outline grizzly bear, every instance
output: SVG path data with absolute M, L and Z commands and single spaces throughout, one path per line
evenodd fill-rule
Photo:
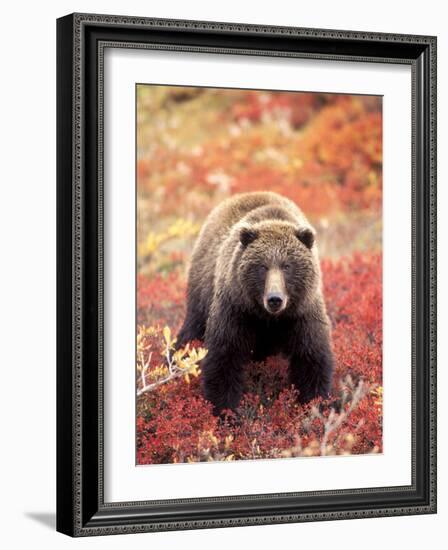
M 224 201 L 211 212 L 201 230 L 193 251 L 188 281 L 186 318 L 177 340 L 177 348 L 194 339 L 204 340 L 208 353 L 201 365 L 204 395 L 213 404 L 215 416 L 225 409 L 237 409 L 243 390 L 243 366 L 252 360 L 260 361 L 269 356 L 281 353 L 288 359 L 290 383 L 298 390 L 300 403 L 305 403 L 318 396 L 327 397 L 330 389 L 333 366 L 330 327 L 322 292 L 321 275 L 314 230 L 302 212 L 292 201 L 272 192 L 254 192 L 236 195 Z

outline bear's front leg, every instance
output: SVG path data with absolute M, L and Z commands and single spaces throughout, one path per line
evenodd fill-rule
M 331 389 L 334 361 L 331 345 L 329 325 L 326 320 L 312 319 L 303 319 L 295 326 L 289 358 L 289 367 L 290 381 L 299 392 L 299 401 L 304 404 L 317 397 L 328 398 Z
M 206 321 L 206 314 L 199 293 L 194 291 L 196 290 L 188 288 L 188 295 L 186 313 L 183 325 L 178 334 L 175 347 L 178 349 L 185 346 L 189 342 L 196 339 L 199 340 L 203 340 L 205 331 Z
M 211 319 L 207 327 L 205 344 L 208 352 L 201 365 L 203 389 L 205 398 L 213 404 L 213 412 L 217 416 L 225 409 L 236 409 L 241 399 L 243 388 L 243 367 L 250 359 L 250 351 L 253 339 L 246 329 L 236 320 L 231 320 L 224 322 L 225 316 L 218 322 Z
M 229 349 L 222 352 L 209 352 L 202 364 L 203 382 L 204 395 L 206 399 L 212 403 L 214 416 L 218 416 L 224 409 L 236 409 L 241 399 L 243 382 L 243 365 L 244 361 L 239 358 L 237 351 L 231 352 L 233 356 L 228 355 Z

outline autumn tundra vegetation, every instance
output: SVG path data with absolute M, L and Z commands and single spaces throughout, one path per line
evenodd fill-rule
M 137 464 L 144 464 L 378 453 L 382 452 L 382 149 L 381 98 L 370 96 L 215 89 L 140 85 L 137 90 L 137 354 L 136 377 L 137 407 Z M 296 202 L 316 229 L 322 271 L 324 295 L 331 324 L 335 368 L 330 398 L 300 405 L 296 389 L 288 384 L 286 359 L 278 355 L 261 362 L 249 362 L 245 368 L 244 395 L 237 409 L 215 417 L 212 405 L 204 398 L 201 383 L 201 362 L 208 353 L 203 341 L 193 341 L 176 350 L 176 338 L 185 316 L 187 274 L 192 248 L 205 218 L 218 203 L 237 192 L 272 190 Z

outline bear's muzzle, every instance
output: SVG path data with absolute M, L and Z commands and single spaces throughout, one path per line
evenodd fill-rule
M 284 276 L 282 270 L 277 267 L 273 267 L 268 270 L 266 277 L 265 288 L 263 302 L 265 309 L 272 314 L 279 314 L 286 308 L 288 300 Z

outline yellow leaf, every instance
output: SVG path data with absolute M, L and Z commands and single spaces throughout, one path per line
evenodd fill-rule
M 183 362 L 184 364 L 183 358 L 184 354 L 183 350 L 178 350 L 173 354 L 173 358 L 176 364 L 181 368 L 183 368 Z
M 171 331 L 169 327 L 167 326 L 165 326 L 163 330 L 163 335 L 166 343 L 169 347 L 171 344 Z
M 209 433 L 209 436 L 211 441 L 215 446 L 218 445 L 218 440 L 217 438 L 211 430 Z

